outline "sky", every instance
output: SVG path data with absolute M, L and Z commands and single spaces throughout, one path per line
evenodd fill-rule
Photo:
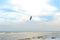
M 60 31 L 60 0 L 0 0 L 0 31 Z M 29 20 L 30 16 L 32 16 L 32 20 L 31 21 Z

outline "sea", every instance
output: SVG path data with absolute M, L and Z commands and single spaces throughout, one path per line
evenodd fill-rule
M 60 40 L 60 32 L 0 32 L 0 40 Z

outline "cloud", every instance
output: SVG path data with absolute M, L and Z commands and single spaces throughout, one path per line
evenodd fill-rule
M 34 22 L 30 23 L 32 22 L 26 23 L 28 22 L 23 23 L 19 24 L 21 23 L 17 24 L 19 28 L 21 28 L 20 31 L 60 31 L 60 12 L 56 12 L 53 16 L 53 20 L 49 22 L 45 22 L 39 21 L 36 22 L 36 21 L 33 23 Z M 43 20 L 44 20 L 44 19 L 43 18 Z M 21 27 L 19 27 L 19 26 L 20 26 Z
M 50 31 L 52 30 L 54 31 L 54 30 L 57 30 L 58 29 L 57 26 L 60 26 L 59 24 L 60 24 L 60 21 L 59 21 L 60 20 L 60 12 L 55 12 L 56 10 L 58 10 L 56 7 L 48 4 L 48 3 L 50 0 L 8 0 L 8 2 L 7 2 L 8 4 L 4 5 L 0 7 L 0 25 L 4 26 L 5 24 L 6 28 L 5 27 L 2 27 L 2 29 L 1 30 L 3 30 L 4 29 L 4 30 L 6 29 L 6 30 L 11 30 L 12 29 L 12 30 L 18 30 L 19 31 L 20 30 L 20 31 L 27 31 L 28 30 L 28 31 L 39 31 L 42 30 L 42 31 L 49 30 Z M 47 17 L 51 15 L 53 15 L 53 20 L 52 21 L 49 21 L 49 19 L 48 18 L 41 18 L 41 16 L 47 16 Z M 29 20 L 30 16 L 34 17 L 32 19 L 31 21 Z M 8 27 L 9 26 L 9 28 Z M 11 28 L 9 29 L 9 28 Z M 10 27 L 11 26 L 11 27 Z M 5 28 L 5 29 L 4 28 Z M 8 28 L 8 29 L 7 29 Z M 33 30 L 34 29 L 34 30 Z
M 57 8 L 48 4 L 48 2 L 51 0 L 8 0 L 9 1 L 6 3 L 9 3 L 3 6 L 2 7 L 2 11 L 1 9 L 2 13 L 0 13 L 1 15 L 0 16 L 4 18 L 4 19 L 8 21 L 5 22 L 9 22 L 9 21 L 13 23 L 17 23 L 16 24 L 21 22 L 25 22 L 29 20 L 31 14 L 33 17 L 32 21 L 37 22 L 45 22 L 49 19 L 45 18 L 41 18 L 37 16 L 45 16 L 43 15 L 47 16 L 45 15 L 50 15 L 54 14 L 57 9 Z M 13 17 L 13 21 L 12 19 Z M 15 17 L 15 21 L 14 19 Z M 9 4 L 9 5 L 8 6 L 8 4 Z
M 55 18 L 51 21 L 49 25 L 56 26 L 58 27 L 59 25 L 60 27 L 59 23 L 60 25 L 60 12 L 56 12 L 54 16 L 52 17 Z
M 18 5 L 21 9 L 25 10 L 26 13 L 24 14 L 36 16 L 47 15 L 53 14 L 54 13 L 52 12 L 57 10 L 57 8 L 48 4 L 49 0 L 10 0 L 10 2 L 9 0 L 10 4 L 14 5 Z M 16 9 L 14 10 L 18 10 L 16 8 L 18 7 L 14 7 Z

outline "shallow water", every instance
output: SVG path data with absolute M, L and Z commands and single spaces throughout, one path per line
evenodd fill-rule
M 49 33 L 45 32 L 47 33 L 41 32 L 43 33 L 39 32 L 0 32 L 0 40 L 60 40 L 60 33 L 54 33 L 56 34 L 52 33 Z M 40 36 L 44 36 L 40 38 L 37 37 Z M 57 37 L 53 39 L 51 37 Z M 54 35 L 53 36 L 53 34 L 54 34 Z M 34 37 L 34 38 L 33 39 L 33 37 Z

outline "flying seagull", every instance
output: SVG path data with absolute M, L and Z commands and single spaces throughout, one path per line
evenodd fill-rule
M 32 18 L 32 16 L 30 16 L 30 21 Z

